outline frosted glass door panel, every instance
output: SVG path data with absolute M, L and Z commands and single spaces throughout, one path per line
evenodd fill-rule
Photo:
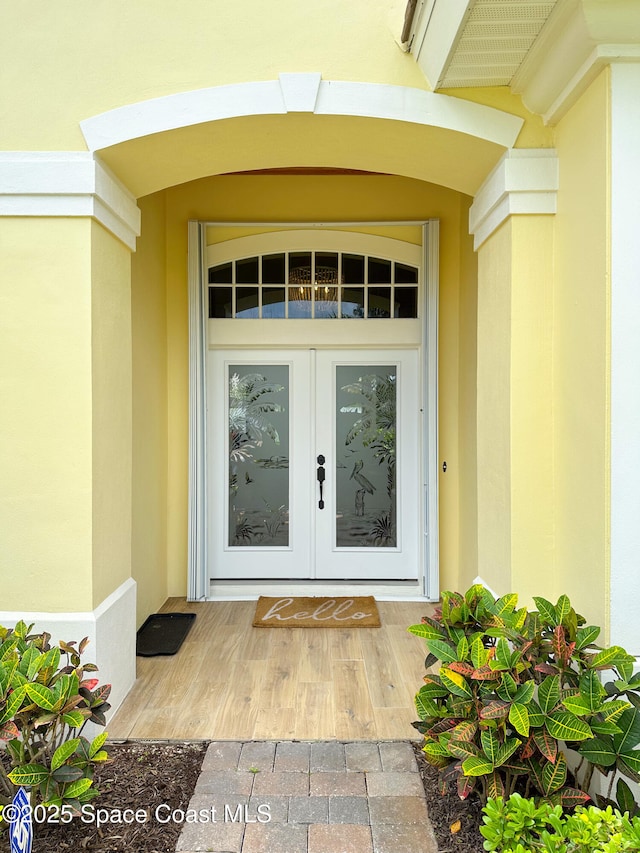
M 419 438 L 422 422 L 417 349 L 361 350 L 325 350 L 316 352 L 316 383 L 315 454 L 326 457 L 325 508 L 315 507 L 315 577 L 319 579 L 354 580 L 414 579 L 418 577 L 421 554 L 420 524 L 421 500 L 420 488 L 421 460 Z
M 215 350 L 210 352 L 209 399 L 213 407 L 208 437 L 209 547 L 211 578 L 218 579 L 398 580 L 418 578 L 421 552 L 419 516 L 421 511 L 419 437 L 422 419 L 418 377 L 418 350 L 255 350 Z
M 289 422 L 290 412 L 289 365 L 273 365 L 229 364 L 228 369 L 228 450 L 229 459 L 228 542 L 229 547 L 287 547 L 289 543 Z
M 210 350 L 208 368 L 210 428 L 207 438 L 209 465 L 207 476 L 209 503 L 208 546 L 211 578 L 251 580 L 309 578 L 313 567 L 311 526 L 315 468 L 311 464 L 313 457 L 309 419 L 313 406 L 311 400 L 311 354 L 307 351 L 275 350 Z
M 366 547 L 395 548 L 397 544 L 396 469 L 396 455 L 397 367 L 393 365 L 337 365 L 336 370 L 336 449 L 335 468 L 336 490 L 336 547 Z

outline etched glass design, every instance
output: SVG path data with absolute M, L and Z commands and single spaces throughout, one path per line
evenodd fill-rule
M 229 516 L 228 543 L 229 547 L 287 547 L 289 543 L 289 367 L 285 365 L 243 365 L 228 366 L 228 388 Z
M 370 547 L 395 548 L 397 543 L 396 453 L 397 411 L 397 367 L 393 365 L 343 365 L 336 368 L 336 547 Z

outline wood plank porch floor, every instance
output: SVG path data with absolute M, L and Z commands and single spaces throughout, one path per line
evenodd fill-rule
M 252 628 L 255 601 L 190 603 L 170 598 L 161 609 L 166 612 L 197 612 L 197 619 L 179 653 L 172 657 L 137 658 L 137 682 L 108 726 L 110 738 L 245 739 L 406 739 L 418 736 L 410 723 L 417 717 L 412 699 L 423 681 L 425 650 L 424 642 L 406 631 L 407 626 L 419 622 L 422 615 L 432 613 L 433 606 L 424 602 L 378 602 L 383 627 L 376 629 L 336 629 Z

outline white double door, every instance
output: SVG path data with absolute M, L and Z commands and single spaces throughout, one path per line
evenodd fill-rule
M 422 420 L 417 350 L 243 350 L 209 351 L 208 378 L 208 548 L 211 579 L 309 579 L 396 580 L 417 578 L 421 556 L 421 450 Z

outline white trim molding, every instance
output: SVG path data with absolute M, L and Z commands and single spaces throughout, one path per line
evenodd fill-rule
M 286 112 L 306 112 L 313 113 L 316 107 L 321 81 L 321 73 L 281 73 L 278 77 Z
M 614 62 L 640 62 L 640 51 L 637 4 L 622 0 L 607 0 L 606 5 L 600 0 L 561 0 L 557 4 L 539 36 L 512 80 L 512 90 L 521 96 L 528 109 L 542 116 L 546 124 L 556 124 L 579 98 L 604 67 Z
M 79 641 L 85 637 L 89 637 L 89 645 L 84 656 L 86 660 L 97 664 L 99 682 L 113 685 L 109 701 L 112 707 L 108 716 L 113 715 L 135 682 L 136 676 L 136 584 L 130 577 L 112 593 L 93 611 L 56 613 L 50 612 L 0 612 L 0 626 L 13 627 L 22 618 L 28 625 L 34 623 L 34 632 L 40 633 L 46 631 L 51 634 L 52 642 L 67 641 Z
M 196 221 L 190 221 L 188 225 L 188 285 L 189 307 L 189 477 L 188 500 L 188 566 L 187 601 L 198 601 L 207 598 L 209 584 L 207 576 L 208 558 L 207 549 L 207 443 L 206 379 L 207 324 L 208 312 L 208 281 L 204 267 L 205 225 Z
M 498 164 L 480 188 L 470 209 L 469 220 L 469 231 L 474 237 L 475 250 L 510 216 L 516 214 L 556 214 L 559 177 L 558 161 L 555 149 L 511 149 L 505 153 Z
M 637 151 L 640 132 L 640 112 L 637 108 L 638 91 L 640 86 L 640 65 L 612 64 L 611 75 L 611 214 L 610 247 L 611 269 L 611 414 L 610 549 L 610 642 L 621 645 L 634 655 L 640 655 L 640 631 L 638 626 L 637 605 L 640 588 L 638 557 L 640 553 L 640 445 L 640 399 L 637 388 L 640 371 L 640 342 L 637 319 L 640 313 L 640 290 L 638 286 L 638 270 L 640 266 L 640 165 Z
M 500 597 L 488 584 L 482 577 L 478 575 L 473 580 L 470 586 L 479 585 L 483 586 L 488 592 L 490 592 L 493 597 L 497 599 Z
M 174 94 L 120 107 L 84 120 L 80 125 L 89 149 L 94 152 L 107 147 L 154 134 L 213 121 L 254 115 L 281 115 L 290 112 L 309 112 L 317 115 L 352 116 L 398 121 L 447 129 L 482 139 L 507 148 L 513 146 L 525 119 L 494 108 L 417 88 L 393 85 L 343 81 L 323 81 L 319 73 L 282 73 L 277 80 L 230 84 Z
M 473 5 L 472 0 L 422 0 L 416 11 L 411 34 L 410 49 L 431 87 L 435 90 L 441 85 Z
M 421 245 L 390 237 L 361 233 L 357 233 L 357 249 L 354 249 L 355 234 L 351 231 L 342 231 L 330 224 L 325 225 L 313 223 L 313 227 L 301 227 L 291 230 L 285 229 L 229 239 L 208 245 L 204 251 L 205 266 L 207 267 L 244 257 L 287 251 L 324 251 L 350 253 L 356 251 L 361 254 L 378 256 L 419 267 L 423 264 L 423 253 Z
M 0 152 L 0 216 L 15 217 L 90 217 L 95 219 L 134 252 L 137 238 L 140 233 L 140 212 L 134 197 L 92 153 L 67 151 L 55 152 L 26 151 L 22 152 Z
M 579 98 L 605 67 L 616 62 L 640 63 L 640 45 L 616 45 L 606 44 L 596 46 L 586 59 L 576 71 L 543 115 L 544 124 L 556 125 Z
M 424 595 L 428 601 L 438 601 L 440 597 L 439 530 L 439 471 L 438 412 L 438 365 L 439 267 L 440 225 L 439 220 L 428 220 L 423 227 L 423 243 L 424 263 L 422 279 L 424 283 L 423 312 L 424 319 L 423 334 L 423 404 L 425 416 L 423 424 L 423 461 L 425 517 L 424 530 Z

